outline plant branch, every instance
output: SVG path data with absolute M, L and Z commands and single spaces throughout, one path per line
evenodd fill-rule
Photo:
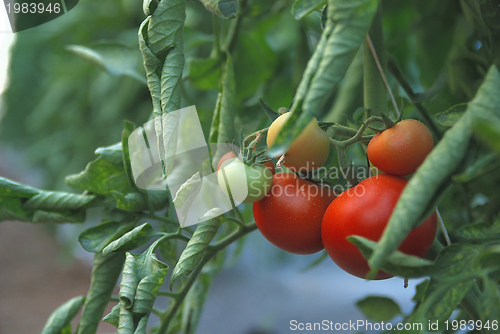
M 166 334 L 170 322 L 173 318 L 184 300 L 188 292 L 205 265 L 221 251 L 232 243 L 258 228 L 255 223 L 250 223 L 252 224 L 245 225 L 226 237 L 207 249 L 201 261 L 194 271 L 190 274 L 188 279 L 180 291 L 175 293 L 175 298 L 174 302 L 164 313 L 159 316 L 161 324 L 156 334 Z
M 385 81 L 384 83 L 385 54 L 384 39 L 382 27 L 382 9 L 380 4 L 374 17 L 364 45 L 363 81 L 363 88 L 364 106 L 370 110 L 366 112 L 366 118 L 369 118 L 369 111 L 378 116 L 386 111 L 387 107 Z
M 424 119 L 426 123 L 435 136 L 439 139 L 441 139 L 442 135 L 440 131 L 435 124 L 426 108 L 421 104 L 423 103 L 418 102 L 417 97 L 407 80 L 406 80 L 393 59 L 389 59 L 388 64 L 388 70 L 398 82 L 405 92 L 410 100 L 414 105 Z
M 393 94 L 391 90 L 384 72 L 384 70 L 380 62 L 375 49 L 373 45 L 372 41 L 369 35 L 367 34 L 366 36 L 367 44 L 371 52 L 376 65 L 379 72 L 384 85 L 391 99 L 393 106 L 398 117 L 399 117 L 400 113 L 396 102 Z
M 448 246 L 451 245 L 451 241 L 448 234 L 441 216 L 439 212 L 438 208 L 436 208 L 436 212 L 437 216 L 440 226 L 442 232 Z

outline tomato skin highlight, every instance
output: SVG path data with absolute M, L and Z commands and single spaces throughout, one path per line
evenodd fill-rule
M 229 152 L 223 155 L 220 159 L 217 166 L 216 172 L 218 172 L 220 168 L 221 165 L 227 160 L 236 158 L 235 154 L 231 151 L 229 151 Z M 262 164 L 271 170 L 272 174 L 276 173 L 275 172 L 275 166 L 272 160 L 271 160 L 264 163 Z
M 328 254 L 337 265 L 345 271 L 360 278 L 365 278 L 369 271 L 368 263 L 354 244 L 346 240 L 347 236 L 356 235 L 361 236 L 373 241 L 378 241 L 384 230 L 400 196 L 408 181 L 401 177 L 383 174 L 384 175 L 373 176 L 364 180 L 354 187 L 342 193 L 330 204 L 323 217 L 322 234 L 323 243 Z M 436 233 L 437 225 L 436 213 L 435 212 L 420 225 L 409 233 L 398 249 L 405 254 L 423 257 L 431 247 Z M 380 270 L 374 279 L 385 279 L 393 276 Z
M 311 171 L 319 168 L 324 165 L 329 156 L 330 148 L 329 136 L 319 126 L 316 118 L 313 118 L 303 131 L 292 143 L 285 155 L 285 159 L 283 165 L 293 171 L 299 172 L 302 171 Z M 266 140 L 268 147 L 272 146 L 285 122 L 291 115 L 291 113 L 285 113 L 274 120 L 268 131 Z
M 277 247 L 288 252 L 296 254 L 310 254 L 315 253 L 323 249 L 321 234 L 321 225 L 324 212 L 335 196 L 330 188 L 320 186 L 300 178 L 295 173 L 276 173 L 273 178 L 273 185 L 270 192 L 261 200 L 253 204 L 253 213 L 255 221 L 259 230 L 265 238 Z
M 413 119 L 406 119 L 397 123 L 392 127 L 374 136 L 370 141 L 367 148 L 367 154 L 368 158 L 373 165 L 382 171 L 388 174 L 404 176 L 414 173 L 433 149 L 433 142 L 432 135 L 428 128 L 422 123 Z

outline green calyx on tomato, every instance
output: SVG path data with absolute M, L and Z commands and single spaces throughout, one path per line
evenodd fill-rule
M 330 149 L 330 144 L 328 135 L 319 126 L 316 118 L 313 118 L 303 131 L 293 142 L 285 154 L 283 165 L 295 172 L 308 171 L 320 168 L 326 161 L 329 155 Z M 290 116 L 290 113 L 285 113 L 274 120 L 269 129 L 267 135 L 267 142 L 268 148 L 272 146 L 284 124 Z
M 402 177 L 382 174 L 365 179 L 356 186 L 345 191 L 334 200 L 327 209 L 323 218 L 322 231 L 322 240 L 329 257 L 343 270 L 357 277 L 365 278 L 369 271 L 369 267 L 367 262 L 355 245 L 345 239 L 353 235 L 361 236 L 373 241 L 379 240 L 386 226 L 400 196 L 408 181 Z M 409 233 L 398 249 L 405 254 L 417 256 L 422 258 L 429 250 L 435 237 L 437 227 L 436 212 L 427 218 L 424 222 Z M 374 279 L 385 279 L 393 276 L 383 271 L 379 271 Z
M 220 159 L 217 166 L 216 172 L 218 172 L 220 168 L 221 165 L 226 161 L 231 159 L 235 159 L 236 157 L 235 153 L 233 151 L 229 151 L 229 152 L 223 155 Z M 270 169 L 273 175 L 275 172 L 275 166 L 272 160 L 265 161 L 267 162 L 262 163 L 262 165 Z
M 288 252 L 298 254 L 310 254 L 318 252 L 324 248 L 321 236 L 321 227 L 323 215 L 328 206 L 335 197 L 333 191 L 328 187 L 324 187 L 308 181 L 301 178 L 294 173 L 278 173 L 273 176 L 273 183 L 270 191 L 263 199 L 253 204 L 253 214 L 257 227 L 266 239 L 277 247 Z
M 388 174 L 404 176 L 414 173 L 433 149 L 433 142 L 432 135 L 428 128 L 422 123 L 413 119 L 406 119 L 397 123 L 393 126 L 374 136 L 370 141 L 367 148 L 367 156 L 371 163 L 380 170 Z
M 219 163 L 217 174 L 218 183 L 222 191 L 226 194 L 231 196 L 237 202 L 251 203 L 261 200 L 270 191 L 273 180 L 273 174 L 270 168 L 260 164 L 248 165 L 238 158 L 231 158 Z

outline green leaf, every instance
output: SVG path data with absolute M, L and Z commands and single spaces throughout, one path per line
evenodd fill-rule
M 27 221 L 32 221 L 33 212 L 28 210 L 24 210 L 22 202 L 22 198 L 10 197 L 6 197 L 0 196 L 0 222 L 8 220 Z
M 445 111 L 440 113 L 437 113 L 435 116 L 436 121 L 441 125 L 446 126 L 451 126 L 457 122 L 463 115 L 467 109 L 467 103 L 462 103 L 456 105 Z
M 155 119 L 155 127 L 159 148 L 163 147 L 167 156 L 162 158 L 164 165 L 163 173 L 166 177 L 172 167 L 177 138 L 176 131 L 178 123 L 161 117 L 180 109 L 182 92 L 182 74 L 184 66 L 183 41 L 183 30 L 186 17 L 186 4 L 184 0 L 159 1 L 154 11 L 141 25 L 139 32 L 139 43 L 147 76 L 147 80 L 153 103 L 153 112 Z M 150 3 L 144 3 L 144 11 L 150 14 Z
M 389 254 L 397 248 L 409 232 L 421 222 L 426 214 L 431 208 L 433 200 L 441 186 L 449 179 L 463 160 L 471 137 L 473 118 L 478 116 L 492 113 L 500 114 L 500 74 L 496 68 L 492 66 L 484 82 L 479 89 L 476 96 L 469 104 L 466 112 L 461 119 L 450 128 L 409 181 L 400 197 L 386 228 L 369 261 L 373 274 L 380 268 Z
M 190 178 L 185 182 L 184 182 L 178 190 L 173 201 L 174 206 L 179 213 L 178 214 L 180 222 L 180 226 L 183 227 L 188 215 L 190 209 L 193 203 L 196 198 L 202 187 L 203 179 L 199 171 Z
M 79 242 L 86 251 L 96 253 L 101 252 L 106 245 L 120 237 L 124 234 L 132 229 L 136 224 L 123 224 L 116 222 L 110 221 L 112 222 L 105 222 L 98 225 L 92 227 L 84 231 L 79 235 L 78 240 Z
M 482 119 L 476 119 L 474 126 L 474 133 L 479 139 L 490 147 L 497 152 L 500 152 L 500 119 L 496 119 L 491 117 L 486 117 Z
M 128 318 L 131 312 L 136 317 L 147 317 L 150 313 L 157 296 L 158 290 L 162 284 L 168 271 L 168 266 L 164 263 L 158 260 L 153 252 L 158 243 L 156 242 L 144 252 L 138 255 L 126 253 L 126 259 L 119 294 L 121 307 L 119 328 L 123 326 L 130 327 L 128 319 L 122 324 L 122 314 Z
M 90 288 L 87 294 L 80 321 L 77 330 L 77 334 L 95 334 L 98 325 L 109 302 L 111 296 L 121 272 L 125 257 L 124 253 L 118 252 L 109 254 L 105 256 L 100 253 L 94 254 L 94 260 Z
M 221 17 L 226 19 L 230 19 L 235 18 L 239 10 L 239 4 L 238 0 L 200 0 L 204 5 L 206 9 Z
M 134 334 L 146 334 L 147 332 L 147 325 L 149 318 L 149 314 L 140 318 L 140 319 L 135 331 L 134 330 Z
M 71 334 L 73 333 L 71 323 L 68 323 L 60 332 L 60 334 Z
M 335 25 L 326 43 L 324 51 L 316 71 L 311 79 L 303 107 L 306 113 L 317 113 L 321 108 L 330 94 L 343 77 L 358 50 L 364 41 L 379 5 L 380 0 L 361 0 L 357 1 L 345 0 L 330 0 L 328 3 L 328 16 L 329 22 L 334 22 Z
M 131 254 L 127 252 L 124 267 L 122 274 L 122 279 L 120 284 L 120 288 L 119 297 L 122 304 L 126 309 L 130 309 L 133 305 L 134 300 L 139 279 L 137 273 L 137 264 L 136 257 Z
M 250 34 L 245 31 L 239 32 L 234 55 L 234 74 L 236 90 L 235 95 L 237 101 L 249 96 L 254 95 L 258 88 L 264 83 L 271 79 L 276 70 L 277 56 L 273 50 L 262 36 L 264 32 L 257 34 Z
M 169 283 L 169 287 L 171 290 L 175 281 L 179 276 L 183 275 L 187 276 L 198 266 L 208 246 L 214 237 L 221 224 L 221 218 L 217 217 L 201 223 L 199 223 L 193 235 L 186 246 L 180 257 L 178 262 L 174 268 Z
M 163 140 L 163 146 L 158 146 L 163 148 L 165 153 L 162 160 L 164 167 L 164 175 L 167 176 L 171 171 L 173 167 L 178 143 L 179 133 L 180 115 L 180 111 L 175 111 L 162 116 L 161 121 L 161 126 L 162 130 L 161 135 L 158 136 L 158 140 Z M 158 120 L 159 119 L 155 119 L 155 127 L 159 127 Z
M 478 158 L 469 166 L 466 169 L 462 174 L 452 176 L 452 180 L 455 182 L 465 183 L 469 182 L 474 179 L 481 176 L 490 171 L 499 167 L 500 165 L 498 159 L 498 154 L 494 153 L 489 153 Z
M 496 282 L 488 278 L 482 278 L 483 288 L 481 293 L 479 297 L 478 306 L 478 310 L 483 324 L 489 321 L 491 326 L 493 321 L 498 321 L 500 318 L 500 311 L 499 307 L 500 303 L 500 293 L 498 285 Z M 490 332 L 493 333 L 497 331 L 495 330 Z
M 73 210 L 81 208 L 89 203 L 96 198 L 94 195 L 85 195 L 75 194 L 63 192 L 41 191 L 36 195 L 32 197 L 24 203 L 23 208 L 33 210 L 41 209 L 42 210 Z
M 84 211 L 76 212 L 67 211 L 65 212 L 54 212 L 38 210 L 34 214 L 32 220 L 33 223 L 56 223 L 60 224 L 71 223 L 83 223 L 85 220 L 85 215 Z
M 162 115 L 176 110 L 181 109 L 182 84 L 182 75 L 184 64 L 183 44 L 182 33 L 186 16 L 185 9 L 185 1 L 181 0 L 172 0 L 168 1 L 161 1 L 155 11 L 152 15 L 149 27 L 149 40 L 152 51 L 157 55 L 168 51 L 161 70 L 161 97 Z
M 114 76 L 128 76 L 146 84 L 146 80 L 143 74 L 140 74 L 137 70 L 141 63 L 140 58 L 136 51 L 118 43 L 110 42 L 102 42 L 89 47 L 78 45 L 70 45 L 66 47 L 67 50 L 88 61 L 103 70 Z
M 322 109 L 310 110 L 306 110 L 304 104 L 314 78 L 316 73 L 320 73 L 319 68 L 324 56 L 330 37 L 332 36 L 335 25 L 329 10 L 328 19 L 320 39 L 313 54 L 308 63 L 296 92 L 292 107 L 290 111 L 292 113 L 289 119 L 285 122 L 272 146 L 269 148 L 268 155 L 271 157 L 278 157 L 287 151 L 293 140 L 299 136 L 302 131 L 309 123 L 312 117 Z M 344 64 L 338 65 L 335 64 L 330 66 L 340 69 Z M 349 65 L 345 64 L 345 72 Z M 325 73 L 326 76 L 330 77 L 330 74 Z M 367 34 L 365 30 L 363 37 Z M 349 50 L 342 48 L 338 50 Z M 331 4 L 329 3 L 328 9 Z
M 412 300 L 418 303 L 422 302 L 425 296 L 425 293 L 429 284 L 429 279 L 426 279 L 416 286 L 416 291 L 414 297 L 413 296 Z
M 0 196 L 10 197 L 29 198 L 33 197 L 35 195 L 41 191 L 26 185 L 23 185 L 5 178 L 0 177 Z
M 141 191 L 137 186 L 133 177 L 132 167 L 131 165 L 129 147 L 129 138 L 131 134 L 135 130 L 136 126 L 132 123 L 124 120 L 124 128 L 122 132 L 122 136 L 121 141 L 122 145 L 122 159 L 125 173 L 128 180 L 130 186 L 136 190 Z
M 118 333 L 123 334 L 133 334 L 136 327 L 135 319 L 134 319 L 132 311 L 125 308 L 123 304 L 124 303 L 120 303 L 120 312 L 119 316 Z
M 474 278 L 469 275 L 479 272 L 480 268 L 478 260 L 483 248 L 482 246 L 478 246 L 463 244 L 454 244 L 443 249 L 438 256 L 435 262 L 435 271 L 432 275 L 429 285 L 425 293 L 424 302 L 421 306 L 421 312 L 425 315 L 427 319 L 438 320 L 443 320 L 449 318 L 451 314 L 466 295 L 474 282 Z
M 427 260 L 414 256 L 405 254 L 395 250 L 387 259 L 381 268 L 382 269 L 387 272 L 397 276 L 401 276 L 407 278 L 413 278 L 426 276 L 432 273 L 434 269 L 433 263 Z M 365 258 L 369 258 L 376 247 L 378 243 L 359 236 L 351 236 L 346 239 L 357 246 Z
M 212 276 L 206 273 L 202 273 L 197 278 L 193 285 L 186 296 L 183 306 L 182 315 L 182 332 L 188 334 L 192 334 L 196 333 L 196 329 L 210 288 L 212 280 Z
M 78 174 L 70 175 L 65 178 L 66 184 L 70 187 L 77 190 L 90 192 L 103 195 L 109 194 L 113 190 L 114 190 L 126 193 L 132 191 L 120 159 L 120 164 L 115 164 L 109 161 L 107 156 L 101 155 L 95 160 L 91 162 L 86 166 L 85 170 Z
M 57 308 L 49 317 L 42 331 L 42 334 L 58 334 L 65 328 L 76 315 L 79 311 L 85 301 L 85 296 L 79 296 L 71 299 L 66 302 Z
M 402 314 L 401 310 L 398 304 L 390 298 L 377 296 L 369 296 L 365 298 L 356 302 L 357 307 L 362 311 L 366 318 L 378 322 L 388 322 L 396 316 Z
M 480 255 L 479 259 L 479 263 L 484 267 L 489 267 L 498 268 L 500 265 L 500 244 L 495 244 L 497 245 L 492 245 L 485 248 L 483 252 Z M 494 240 L 498 242 L 498 239 Z
M 500 220 L 498 220 L 493 224 L 482 222 L 470 225 L 463 226 L 456 231 L 456 235 L 457 239 L 461 242 L 470 243 L 482 243 L 486 241 L 496 241 L 500 239 Z
M 146 197 L 148 198 L 152 206 L 153 210 L 160 210 L 164 208 L 168 201 L 169 196 L 167 191 L 146 191 L 145 193 L 141 193 L 135 192 L 124 195 L 121 193 L 116 191 L 112 191 L 111 193 L 116 201 L 117 203 L 117 208 L 129 212 L 141 212 L 147 210 L 148 208 Z
M 328 254 L 326 251 L 322 251 L 319 257 L 318 257 L 311 263 L 303 269 L 302 268 L 301 272 L 304 272 L 312 269 L 316 267 L 320 264 L 326 259 L 328 258 Z
M 145 316 L 149 314 L 152 309 L 157 296 L 157 292 L 163 283 L 168 270 L 168 265 L 158 260 L 154 253 L 146 257 L 138 258 L 138 265 L 143 269 L 138 271 L 139 279 L 133 307 L 133 312 L 141 316 Z
M 309 123 L 312 117 L 319 114 L 328 98 L 341 80 L 362 44 L 368 31 L 379 4 L 379 0 L 361 0 L 357 1 L 343 0 L 329 0 L 328 5 L 328 19 L 320 40 L 313 55 L 308 63 L 296 93 L 291 110 L 292 114 L 282 128 L 268 154 L 272 157 L 277 157 L 284 153 L 292 142 L 303 130 Z
M 221 62 L 219 58 L 194 58 L 192 57 L 187 59 L 186 66 L 185 77 L 190 80 L 194 87 L 203 90 L 216 89 L 222 72 L 220 64 Z
M 109 314 L 106 315 L 102 320 L 118 328 L 119 323 L 120 311 L 120 304 L 116 304 L 112 309 Z
M 279 115 L 277 112 L 276 112 L 268 105 L 261 99 L 259 99 L 262 108 L 268 117 L 273 121 L 280 116 Z
M 115 144 L 110 146 L 104 147 L 100 147 L 95 150 L 95 154 L 103 156 L 106 160 L 111 162 L 115 164 L 120 164 L 122 161 L 122 157 L 123 151 L 122 146 L 122 142 L 119 142 Z
M 145 244 L 154 236 L 159 235 L 152 227 L 149 223 L 145 223 L 139 226 L 138 226 L 131 231 L 124 234 L 123 236 L 107 245 L 102 251 L 102 255 L 106 255 L 112 252 L 123 252 L 132 250 L 137 248 Z
M 139 43 L 141 52 L 142 52 L 148 87 L 152 100 L 154 118 L 162 117 L 161 98 L 160 76 L 162 63 L 160 61 L 149 47 L 147 42 L 148 38 L 148 28 L 152 17 L 150 16 L 144 20 L 139 29 Z M 157 130 L 161 131 L 161 127 Z M 162 1 L 163 3 L 168 1 Z
M 326 5 L 327 1 L 325 0 L 295 0 L 295 1 L 292 7 L 292 13 L 294 17 L 298 20 L 302 18 L 313 11 L 318 10 L 324 6 Z

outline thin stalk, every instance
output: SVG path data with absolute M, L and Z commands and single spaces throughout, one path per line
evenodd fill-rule
M 368 35 L 364 47 L 363 83 L 364 106 L 373 114 L 379 115 L 385 112 L 387 107 L 386 100 L 386 93 L 383 80 L 383 75 L 385 64 L 385 52 L 382 25 L 382 10 L 380 4 L 368 34 L 372 39 Z M 368 118 L 368 114 L 365 116 Z
M 451 241 L 448 234 L 441 216 L 439 212 L 438 208 L 436 208 L 436 212 L 440 226 L 441 230 L 446 241 L 447 245 L 451 245 Z
M 376 51 L 373 45 L 373 43 L 370 37 L 371 36 L 367 34 L 366 36 L 367 44 L 371 52 L 377 68 L 378 70 L 384 85 L 389 95 L 395 111 L 399 118 L 400 114 L 398 107 L 391 89 L 389 85 L 383 68 Z
M 407 95 L 411 102 L 412 102 L 423 118 L 433 134 L 435 135 L 438 140 L 442 137 L 441 131 L 438 129 L 428 111 L 422 104 L 416 100 L 416 95 L 407 80 L 406 80 L 393 59 L 389 59 L 388 64 L 388 70 L 396 80 Z
M 363 136 L 364 131 L 368 129 L 368 125 L 375 122 L 382 122 L 381 118 L 376 116 L 372 116 L 367 119 L 352 137 L 346 140 L 342 141 L 335 140 L 330 138 L 330 146 L 336 149 L 338 157 L 340 167 L 344 176 L 346 177 L 348 183 L 348 187 L 352 187 L 358 183 L 357 179 L 354 175 L 353 171 L 349 172 L 350 168 L 348 160 L 346 151 L 348 147 L 354 144 L 365 141 L 369 141 L 373 136 Z

